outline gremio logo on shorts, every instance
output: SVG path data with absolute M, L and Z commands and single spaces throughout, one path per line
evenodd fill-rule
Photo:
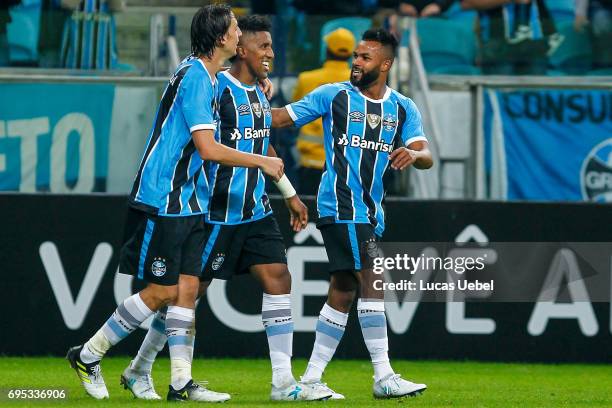
M 369 150 L 373 150 L 381 152 L 387 152 L 389 153 L 393 151 L 393 144 L 387 143 L 380 141 L 371 141 L 362 139 L 360 135 L 352 135 L 349 141 L 344 133 L 341 138 L 336 143 L 342 146 L 346 146 L 350 144 L 350 146 Z
M 581 187 L 583 198 L 586 200 L 598 202 L 612 202 L 612 138 L 604 141 L 595 146 L 589 153 L 582 164 L 581 175 Z
M 240 129 L 235 128 L 230 136 L 232 141 L 244 139 L 245 140 L 256 139 L 270 137 L 270 129 L 268 128 L 261 129 L 247 128 L 244 129 L 244 135 L 238 130 Z
M 153 275 L 159 277 L 163 276 L 166 272 L 166 268 L 165 259 L 156 257 L 153 262 L 151 267 L 151 271 Z

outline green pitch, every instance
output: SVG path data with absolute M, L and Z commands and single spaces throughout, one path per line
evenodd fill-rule
M 612 407 L 612 366 L 600 365 L 544 365 L 455 362 L 425 362 L 393 361 L 394 369 L 409 379 L 428 384 L 428 390 L 419 397 L 385 401 L 375 400 L 371 397 L 372 374 L 369 362 L 335 360 L 328 367 L 325 379 L 335 390 L 344 394 L 348 400 L 306 403 L 310 406 L 348 406 L 352 408 L 381 406 L 428 407 L 572 407 L 583 406 Z M 129 362 L 129 358 L 109 357 L 102 362 L 103 372 L 112 399 L 100 402 L 89 399 L 78 382 L 76 375 L 65 360 L 58 358 L 0 358 L 0 406 L 49 406 L 144 407 L 168 405 L 164 402 L 136 402 L 129 393 L 119 386 L 119 375 Z M 198 359 L 193 363 L 194 378 L 208 381 L 211 389 L 230 393 L 233 399 L 225 404 L 247 407 L 279 405 L 268 401 L 270 374 L 268 360 L 225 359 L 217 360 Z M 67 400 L 50 402 L 28 401 L 10 402 L 6 397 L 10 388 L 67 389 Z M 157 362 L 153 373 L 158 393 L 165 397 L 169 380 L 169 360 L 165 357 Z M 293 372 L 302 374 L 306 360 L 296 360 Z M 197 403 L 188 403 L 189 406 L 202 406 Z

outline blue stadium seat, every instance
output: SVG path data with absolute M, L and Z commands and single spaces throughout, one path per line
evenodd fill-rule
M 477 16 L 477 12 L 474 10 L 463 10 L 461 7 L 460 2 L 455 2 L 441 15 L 450 20 L 464 22 L 473 25 L 475 20 Z
M 476 38 L 474 32 L 463 23 L 454 21 L 437 18 L 426 18 L 417 20 L 417 28 L 422 57 L 425 67 L 428 72 L 437 72 L 444 67 L 473 66 L 476 54 Z M 465 72 L 466 68 L 462 68 L 461 71 Z
M 586 74 L 590 69 L 592 64 L 592 50 L 589 35 L 585 32 L 579 33 L 574 30 L 572 21 L 558 24 L 557 29 L 559 33 L 564 36 L 564 40 L 554 53 L 549 59 L 553 69 L 564 72 L 565 74 L 578 75 Z
M 549 11 L 554 22 L 557 24 L 574 20 L 575 0 L 545 0 L 545 4 Z
M 371 21 L 369 18 L 359 17 L 345 17 L 331 20 L 324 24 L 321 29 L 321 37 L 320 60 L 321 62 L 325 61 L 326 53 L 326 46 L 324 41 L 324 37 L 331 32 L 339 28 L 345 28 L 352 32 L 358 43 L 363 33 L 371 27 Z
M 40 27 L 41 9 L 41 0 L 22 0 L 21 4 L 10 9 L 11 22 L 7 27 L 7 34 L 9 53 L 9 59 L 10 63 L 15 64 L 34 63 L 38 61 L 38 48 Z

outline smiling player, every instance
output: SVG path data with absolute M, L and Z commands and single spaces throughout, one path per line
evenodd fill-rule
M 378 398 L 391 398 L 417 394 L 426 389 L 425 385 L 406 381 L 393 371 L 389 361 L 383 294 L 370 284 L 374 281 L 372 269 L 364 263 L 370 260 L 366 247 L 371 247 L 381 237 L 384 230 L 384 210 L 382 204 L 384 193 L 383 176 L 389 165 L 395 170 L 402 170 L 410 166 L 424 170 L 432 166 L 432 159 L 422 127 L 420 114 L 412 101 L 386 85 L 386 80 L 394 59 L 397 42 L 393 36 L 384 30 L 370 30 L 365 32 L 353 55 L 350 82 L 340 82 L 319 87 L 299 101 L 273 111 L 273 127 L 301 126 L 319 117 L 323 118 L 326 163 L 317 198 L 318 219 L 317 225 L 321 232 L 329 260 L 331 277 L 328 298 L 320 313 L 312 355 L 302 381 L 307 384 L 334 392 L 321 381 L 323 372 L 331 359 L 344 333 L 350 308 L 359 287 L 360 291 L 357 309 L 362 332 L 374 369 L 373 395 Z M 343 399 L 343 395 L 333 392 L 332 399 Z

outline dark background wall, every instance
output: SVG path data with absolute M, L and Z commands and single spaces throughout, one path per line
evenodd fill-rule
M 85 341 L 107 319 L 123 296 L 142 287 L 116 273 L 127 200 L 122 196 L 96 195 L 79 196 L 4 194 L 0 196 L 0 261 L 2 277 L 0 355 L 63 355 L 68 347 Z M 540 335 L 529 334 L 528 323 L 534 311 L 534 303 L 505 303 L 467 302 L 463 318 L 493 318 L 496 327 L 488 334 L 475 334 L 464 324 L 460 334 L 449 320 L 452 313 L 446 303 L 421 303 L 413 306 L 414 315 L 405 304 L 388 316 L 391 358 L 428 359 L 467 359 L 509 361 L 569 361 L 612 362 L 612 317 L 609 303 L 590 303 L 595 320 L 596 331 L 584 329 L 576 318 L 551 318 Z M 451 242 L 470 225 L 471 230 L 478 230 L 492 242 L 527 241 L 609 242 L 612 211 L 608 205 L 580 204 L 413 201 L 392 200 L 387 202 L 387 229 L 384 241 L 405 242 Z M 294 342 L 294 356 L 309 357 L 314 337 L 314 320 L 325 299 L 323 282 L 315 296 L 301 295 L 309 283 L 327 279 L 326 263 L 307 258 L 312 254 L 320 254 L 323 246 L 313 235 L 298 239 L 289 231 L 286 210 L 281 200 L 273 199 L 272 203 L 289 248 L 290 266 L 294 275 L 294 289 L 303 304 L 301 316 L 294 315 L 297 329 Z M 220 306 L 212 310 L 209 302 L 219 298 L 219 289 L 214 297 L 201 301 L 197 315 L 196 354 L 200 356 L 267 356 L 266 338 L 258 323 L 242 331 L 231 328 L 231 315 Z M 245 275 L 228 283 L 225 297 L 233 309 L 252 316 L 252 323 L 260 311 L 261 291 L 253 279 Z M 346 358 L 368 358 L 356 318 L 353 313 L 337 355 Z M 134 354 L 145 332 L 139 330 L 112 350 L 113 354 Z M 296 274 L 296 265 L 303 269 L 303 274 Z M 314 210 L 314 202 L 307 200 L 309 207 Z

